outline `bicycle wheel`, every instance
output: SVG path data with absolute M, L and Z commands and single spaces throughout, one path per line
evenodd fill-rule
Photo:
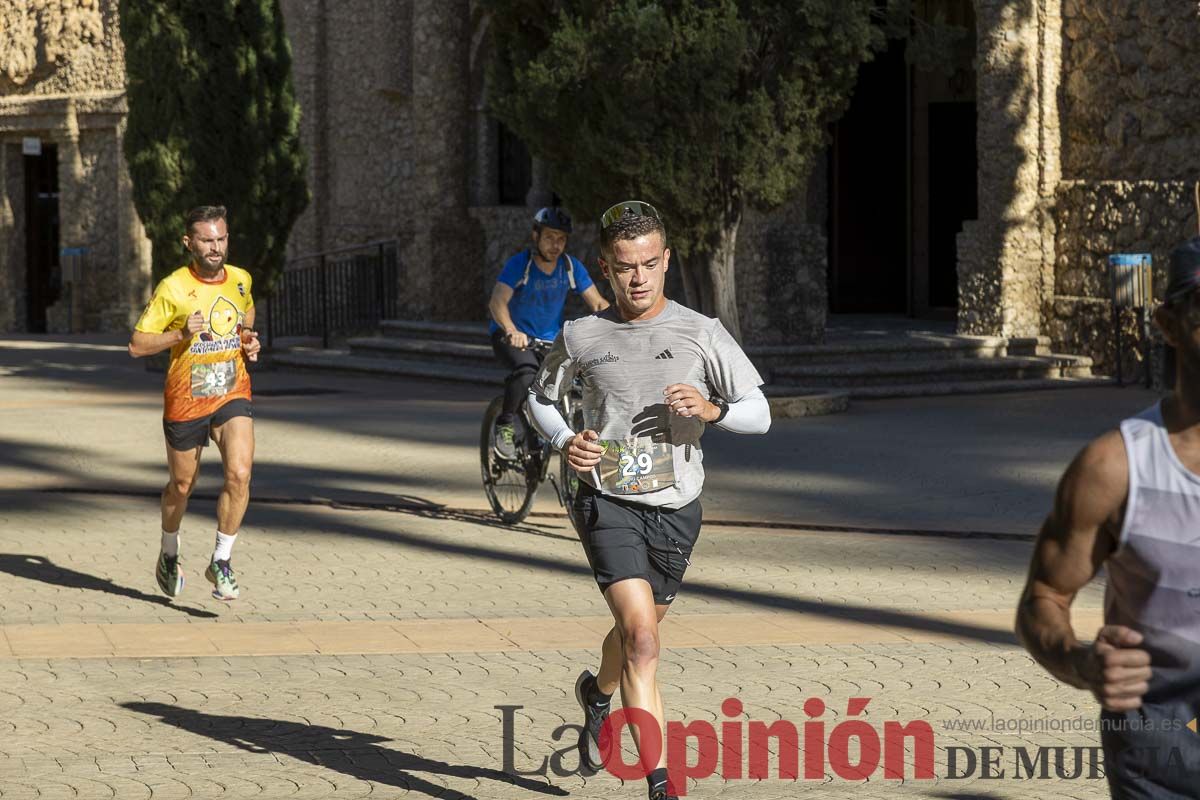
M 528 460 L 523 442 L 518 446 L 518 460 L 512 461 L 500 458 L 493 447 L 495 422 L 502 412 L 504 397 L 496 397 L 489 406 L 484 416 L 481 431 L 480 448 L 481 477 L 486 496 L 494 513 L 506 524 L 514 524 L 523 520 L 528 514 L 536 494 L 538 480 L 536 475 L 531 476 L 527 468 Z
M 569 466 L 565 453 L 559 453 L 559 466 L 558 482 L 560 489 L 560 498 L 564 506 L 567 516 L 576 532 L 582 536 L 584 523 L 575 512 L 575 498 L 578 493 L 580 482 L 579 474 Z M 572 430 L 579 431 L 583 429 L 583 418 L 582 411 L 578 408 L 572 413 L 571 426 Z

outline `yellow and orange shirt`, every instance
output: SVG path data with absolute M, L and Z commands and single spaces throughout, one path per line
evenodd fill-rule
M 206 328 L 196 335 L 173 346 L 170 353 L 171 358 L 165 381 L 164 419 L 168 421 L 187 421 L 210 415 L 231 400 L 251 397 L 251 386 L 241 350 L 241 335 L 246 314 L 253 306 L 250 275 L 246 270 L 226 264 L 223 279 L 206 280 L 188 266 L 179 268 L 161 281 L 136 326 L 137 331 L 154 334 L 185 328 L 187 317 L 198 310 L 205 318 Z

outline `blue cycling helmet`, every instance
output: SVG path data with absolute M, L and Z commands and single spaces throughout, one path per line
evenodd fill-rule
M 550 228 L 562 231 L 569 234 L 573 231 L 572 219 L 565 211 L 557 207 L 543 207 L 534 215 L 533 222 L 535 229 Z

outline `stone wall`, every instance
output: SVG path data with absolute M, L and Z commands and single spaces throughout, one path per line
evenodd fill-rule
M 1045 331 L 1056 350 L 1088 355 L 1095 359 L 1098 373 L 1111 374 L 1115 372 L 1107 256 L 1114 253 L 1151 253 L 1153 260 L 1153 289 L 1159 301 L 1166 284 L 1166 267 L 1171 249 L 1180 241 L 1196 233 L 1196 217 L 1192 183 L 1182 181 L 1068 181 L 1059 186 L 1055 211 L 1057 225 L 1055 297 L 1045 310 L 1046 322 Z M 1134 333 L 1132 316 L 1125 318 L 1123 331 L 1127 344 Z M 1127 349 L 1125 366 L 1127 374 L 1134 368 L 1132 351 Z
M 293 57 L 293 80 L 301 112 L 301 141 L 308 157 L 307 179 L 314 199 L 298 220 L 288 241 L 288 256 L 293 257 L 396 236 L 412 209 L 409 203 L 418 145 L 413 134 L 412 39 L 412 2 L 405 0 L 280 0 Z
M 1146 252 L 1153 256 L 1155 296 L 1161 299 L 1168 253 L 1179 241 L 1197 233 L 1192 181 L 1196 178 L 1194 155 L 1200 145 L 1200 120 L 1195 116 L 1191 97 L 1200 69 L 1186 54 L 1199 24 L 1194 3 L 1178 0 L 1149 4 L 1063 0 L 1063 77 L 1061 97 L 1062 180 L 1054 195 L 1055 248 L 1053 294 L 1044 302 L 1044 330 L 1056 349 L 1093 357 L 1098 373 L 1115 374 L 1116 368 L 1107 261 L 1109 253 Z M 1125 314 L 1119 322 L 1125 342 L 1122 366 L 1127 377 L 1139 370 L 1139 357 L 1129 345 L 1137 333 L 1133 314 Z
M 1063 170 L 1065 179 L 1127 180 L 1195 178 L 1195 155 L 1200 144 L 1200 119 L 1195 112 L 1194 92 L 1200 69 L 1191 54 L 1200 25 L 1194 0 L 1163 0 L 1151 3 L 1128 3 L 1117 0 L 1063 0 L 1064 71 L 1063 112 Z
M 827 245 L 823 227 L 815 224 L 799 223 L 774 215 L 766 218 L 749 214 L 739 230 L 735 266 L 739 312 L 744 343 L 757 345 L 819 343 L 823 338 L 828 303 L 826 283 Z
M 123 91 L 125 82 L 123 52 L 117 17 L 118 0 L 0 0 L 0 96 L 62 94 L 108 90 Z

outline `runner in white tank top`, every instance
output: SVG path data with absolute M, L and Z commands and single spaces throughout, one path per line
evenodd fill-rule
M 1172 254 L 1166 302 L 1155 314 L 1155 321 L 1178 354 L 1173 394 L 1088 445 L 1066 471 L 1059 486 L 1054 507 L 1039 536 L 1017 618 L 1017 632 L 1030 654 L 1059 680 L 1092 692 L 1101 704 L 1101 734 L 1111 792 L 1117 798 L 1200 798 L 1200 736 L 1188 728 L 1200 713 L 1200 237 L 1181 244 Z M 1107 573 L 1104 625 L 1090 644 L 1079 643 L 1070 621 L 1070 602 L 1103 566 Z

